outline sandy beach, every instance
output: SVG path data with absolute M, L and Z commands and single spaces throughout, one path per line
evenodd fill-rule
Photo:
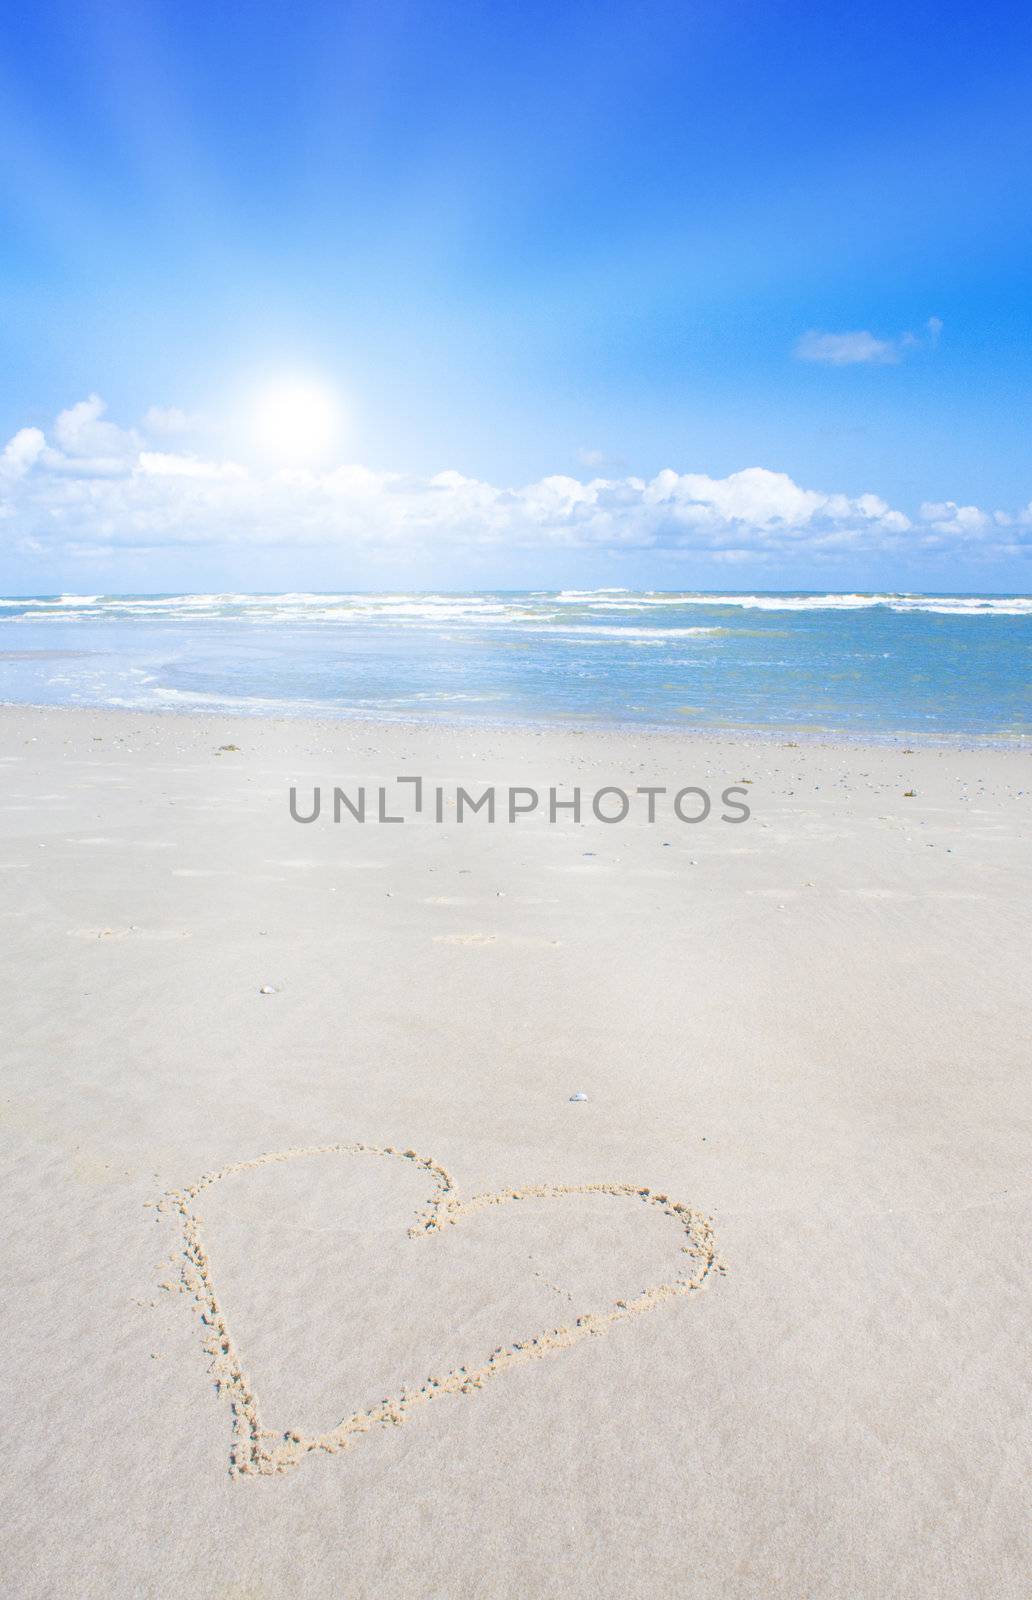
M 1027 1596 L 1030 1326 L 1027 1288 L 1032 767 L 1017 749 L 830 745 L 794 737 L 511 730 L 20 708 L 0 711 L 5 1042 L 0 1117 L 6 1191 L 2 1589 L 11 1596 L 279 1600 L 283 1595 L 507 1600 L 530 1596 L 877 1600 Z M 682 823 L 669 797 L 689 785 L 713 797 L 705 822 Z M 603 787 L 635 796 L 625 821 L 599 822 L 589 803 Z M 456 816 L 457 786 L 476 793 L 496 785 L 500 814 Z M 333 787 L 367 791 L 368 819 L 333 818 Z M 582 788 L 582 815 L 548 818 L 547 791 Z M 545 803 L 508 822 L 511 786 L 539 790 Z M 311 824 L 291 818 L 289 792 L 306 808 L 319 785 L 324 808 Z M 746 796 L 747 821 L 721 821 L 727 786 Z M 663 788 L 653 823 L 638 788 Z

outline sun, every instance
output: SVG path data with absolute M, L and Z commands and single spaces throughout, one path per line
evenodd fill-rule
M 340 430 L 342 419 L 340 401 L 328 385 L 310 379 L 286 378 L 272 382 L 256 394 L 253 411 L 254 439 L 265 455 L 284 463 L 299 463 L 315 460 L 324 455 L 334 442 Z

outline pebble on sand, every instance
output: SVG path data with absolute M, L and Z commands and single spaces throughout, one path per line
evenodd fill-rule
M 588 1096 L 583 1091 L 578 1091 L 570 1096 L 570 1102 L 584 1102 L 588 1100 Z

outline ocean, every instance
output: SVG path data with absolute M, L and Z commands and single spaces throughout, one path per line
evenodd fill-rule
M 1032 734 L 1032 596 L 799 593 L 676 593 L 605 590 L 513 593 L 52 596 L 0 600 L 0 700 L 10 703 L 499 723 L 789 729 L 842 736 L 986 737 L 1010 742 Z

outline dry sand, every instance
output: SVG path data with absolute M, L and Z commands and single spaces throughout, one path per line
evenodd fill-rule
M 632 733 L 500 732 L 66 711 L 0 711 L 5 1049 L 0 1118 L 5 1177 L 3 1593 L 21 1597 L 556 1597 L 1027 1597 L 1028 1372 L 1030 760 L 1020 752 L 850 747 Z M 287 788 L 393 784 L 402 772 L 444 785 L 701 785 L 712 793 L 745 778 L 753 814 L 743 825 L 633 816 L 619 825 L 414 818 L 401 825 L 292 821 Z

